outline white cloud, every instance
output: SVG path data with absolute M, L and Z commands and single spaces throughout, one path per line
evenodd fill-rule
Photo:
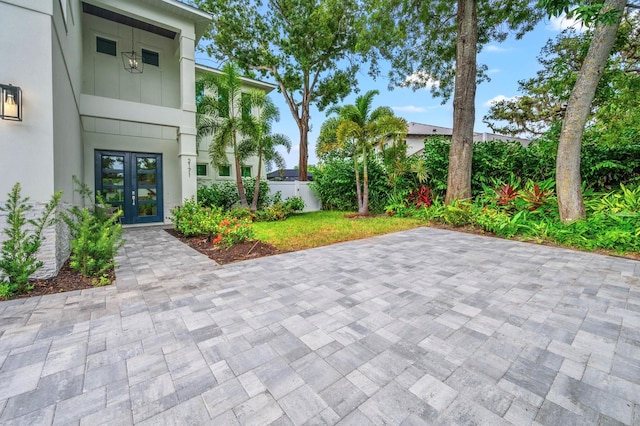
M 488 45 L 484 48 L 486 52 L 499 53 L 507 52 L 511 50 L 512 49 L 505 48 L 495 45 Z
M 420 107 L 412 105 L 407 105 L 405 106 L 392 106 L 391 109 L 396 112 L 417 113 L 422 113 L 427 112 L 427 108 L 423 107 Z
M 498 68 L 493 68 L 488 70 L 487 69 L 487 74 L 495 74 L 500 72 L 501 70 Z
M 485 107 L 490 107 L 499 102 L 507 100 L 507 101 L 511 100 L 514 100 L 518 97 L 507 97 L 504 95 L 500 94 L 491 99 L 487 101 L 482 105 Z
M 406 77 L 404 85 L 408 87 L 419 88 L 425 88 L 430 89 L 435 86 L 435 88 L 439 86 L 440 82 L 434 78 L 424 71 L 418 71 Z
M 559 32 L 564 30 L 570 28 L 574 29 L 580 32 L 586 31 L 586 27 L 582 23 L 581 21 L 574 18 L 567 18 L 565 14 L 557 17 L 552 17 L 546 28 L 550 30 Z

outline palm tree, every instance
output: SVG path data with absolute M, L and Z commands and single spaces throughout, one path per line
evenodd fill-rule
M 318 140 L 318 153 L 324 153 L 336 150 L 344 150 L 354 158 L 356 187 L 358 202 L 358 213 L 362 215 L 369 215 L 368 203 L 369 199 L 368 172 L 367 165 L 368 159 L 376 145 L 382 145 L 390 138 L 402 138 L 406 135 L 407 127 L 405 120 L 395 116 L 392 110 L 388 107 L 379 107 L 372 111 L 372 101 L 374 96 L 380 93 L 376 90 L 372 90 L 356 98 L 355 105 L 336 106 L 329 109 L 327 114 L 336 113 L 338 117 L 331 117 L 322 126 Z M 363 172 L 363 184 L 360 183 L 359 162 L 362 158 Z
M 242 180 L 241 163 L 244 158 L 239 148 L 240 143 L 247 139 L 251 128 L 251 115 L 243 112 L 251 110 L 250 96 L 242 96 L 242 86 L 239 69 L 232 63 L 228 63 L 223 66 L 221 76 L 208 75 L 197 82 L 205 90 L 204 94 L 198 96 L 196 121 L 197 131 L 196 139 L 198 144 L 205 138 L 212 137 L 208 150 L 211 162 L 214 167 L 229 166 L 226 150 L 232 148 L 234 157 L 236 181 L 242 208 L 248 208 L 247 202 Z
M 271 134 L 272 123 L 279 120 L 279 111 L 271 99 L 267 97 L 263 91 L 257 90 L 252 90 L 248 92 L 251 98 L 251 104 L 256 108 L 257 112 L 255 116 L 252 116 L 252 125 L 250 133 L 250 139 L 244 140 L 239 149 L 243 156 L 256 155 L 258 158 L 257 176 L 250 210 L 253 212 L 257 211 L 262 168 L 263 160 L 268 170 L 274 164 L 280 169 L 285 168 L 285 161 L 281 154 L 275 150 L 277 146 L 283 146 L 289 154 L 291 147 L 291 141 L 287 136 L 280 134 Z

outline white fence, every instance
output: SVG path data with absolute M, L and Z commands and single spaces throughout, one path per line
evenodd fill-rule
M 268 181 L 270 195 L 272 195 L 279 191 L 281 192 L 283 201 L 284 199 L 294 196 L 299 196 L 305 201 L 305 207 L 303 211 L 307 212 L 312 211 L 317 211 L 321 210 L 321 201 L 309 186 L 309 182 L 295 181 Z

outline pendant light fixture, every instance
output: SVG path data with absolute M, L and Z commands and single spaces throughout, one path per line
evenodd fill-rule
M 140 74 L 143 72 L 144 64 L 141 56 L 135 52 L 134 43 L 134 29 L 132 25 L 131 30 L 132 34 L 131 51 L 129 52 L 121 52 L 124 67 L 127 71 L 133 74 Z

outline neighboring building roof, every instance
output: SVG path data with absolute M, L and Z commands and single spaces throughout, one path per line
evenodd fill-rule
M 427 137 L 437 135 L 451 136 L 453 129 L 451 128 L 444 127 L 412 122 L 407 123 L 408 130 L 407 135 L 409 137 Z M 516 141 L 526 146 L 531 142 L 529 139 L 516 137 L 512 136 L 502 135 L 484 132 L 485 133 L 474 132 L 474 142 L 482 142 L 495 140 L 502 141 Z
M 281 170 L 276 170 L 267 174 L 267 179 L 277 181 L 294 181 L 298 180 L 299 174 L 299 169 L 283 169 Z M 308 181 L 313 181 L 313 178 L 312 174 L 308 173 L 307 178 Z
M 412 122 L 408 122 L 407 125 L 408 129 L 407 136 L 411 136 L 424 137 L 436 135 L 443 135 L 452 136 L 452 129 L 450 128 L 425 124 Z
M 277 86 L 270 83 L 246 77 L 240 77 L 243 85 L 263 90 L 268 93 L 276 89 Z M 223 74 L 221 70 L 201 64 L 195 63 L 196 72 L 212 73 L 218 75 Z

